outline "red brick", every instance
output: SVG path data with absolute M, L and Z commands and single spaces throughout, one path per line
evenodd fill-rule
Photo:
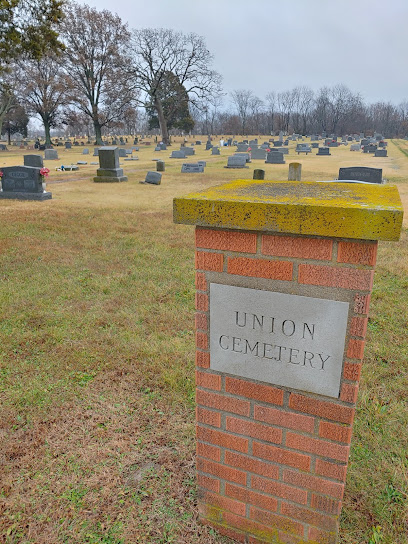
M 374 271 L 349 268 L 344 267 L 340 268 L 328 266 L 305 264 L 300 264 L 298 271 L 298 282 L 301 284 L 336 287 L 353 290 L 356 289 L 371 290 L 372 286 Z
M 225 480 L 243 485 L 246 485 L 246 474 L 239 470 L 233 468 L 227 467 L 221 464 L 210 461 L 204 459 L 198 458 L 197 461 L 197 470 L 217 477 Z
M 350 339 L 349 342 L 347 349 L 346 356 L 351 359 L 361 359 L 363 358 L 365 342 L 362 340 Z
M 196 310 L 199 310 L 204 312 L 208 311 L 208 296 L 205 294 L 196 292 L 195 297 L 195 306 Z
M 252 476 L 251 481 L 251 486 L 252 488 L 277 497 L 286 499 L 303 505 L 307 504 L 307 491 L 272 480 L 266 479 L 259 476 Z
M 218 493 L 220 492 L 220 480 L 201 474 L 197 474 L 197 482 L 199 486 L 208 490 Z
M 331 517 L 328 515 L 322 514 L 313 510 L 312 510 L 283 502 L 281 504 L 281 513 L 303 522 L 304 523 L 308 523 L 329 531 L 337 529 L 338 525 L 336 518 Z
M 234 513 L 238 515 L 245 516 L 246 508 L 245 503 L 241 502 L 222 496 L 213 493 L 207 492 L 202 492 L 198 499 L 206 503 L 217 507 Z
M 253 520 L 238 516 L 234 514 L 229 512 L 222 513 L 222 516 L 224 525 L 231 526 L 238 528 L 245 533 L 245 544 L 247 541 L 247 534 L 249 533 L 265 535 L 269 536 L 277 534 L 276 530 L 270 527 L 260 524 Z
M 344 366 L 343 377 L 348 380 L 353 381 L 358 381 L 360 378 L 362 366 L 361 363 L 351 363 L 346 361 Z
M 304 259 L 327 260 L 331 260 L 333 241 L 329 239 L 319 238 L 313 238 L 286 236 L 262 235 L 262 253 L 268 255 L 286 257 L 291 257 Z
M 253 233 L 248 233 L 240 231 L 212 230 L 213 229 L 196 228 L 196 246 L 202 248 L 220 250 L 241 252 L 242 253 L 256 253 L 257 234 Z
M 371 296 L 370 294 L 356 294 L 354 298 L 354 313 L 361 314 L 368 314 Z
M 197 331 L 196 334 L 196 345 L 197 349 L 205 350 L 208 349 L 208 338 L 207 333 L 205 333 Z
M 282 430 L 274 428 L 251 421 L 230 417 L 226 417 L 226 429 L 231 432 L 247 436 L 268 442 L 271 442 L 277 444 L 281 444 L 282 440 Z
M 207 283 L 205 274 L 201 272 L 196 272 L 195 279 L 195 285 L 196 289 L 202 291 L 206 291 L 207 289 Z
M 303 535 L 303 525 L 293 520 L 288 519 L 284 517 L 274 514 L 264 510 L 260 510 L 254 507 L 250 507 L 250 518 L 263 524 L 270 527 L 275 527 L 294 534 L 301 536 Z
M 370 242 L 347 242 L 343 241 L 338 243 L 337 262 L 342 263 L 356 264 L 374 266 L 376 261 L 377 251 L 377 242 L 374 243 Z
M 201 407 L 196 407 L 196 417 L 198 422 L 212 426 L 220 428 L 221 426 L 221 414 L 218 412 L 207 410 Z
M 284 261 L 272 261 L 261 259 L 257 259 L 241 257 L 234 258 L 228 257 L 228 273 L 231 274 L 244 276 L 265 278 L 278 280 L 291 281 L 293 274 L 293 263 Z
M 346 462 L 348 460 L 349 450 L 349 446 L 345 446 L 318 439 L 307 437 L 303 435 L 288 432 L 286 436 L 286 446 L 295 449 L 320 456 Z
M 196 393 L 197 404 L 205 406 L 223 411 L 245 416 L 249 417 L 250 409 L 250 403 L 247 401 L 205 391 L 198 390 Z
M 199 456 L 204 457 L 213 461 L 218 461 L 218 463 L 221 459 L 221 449 L 218 447 L 207 444 L 201 443 L 202 442 L 197 442 L 197 448 L 196 448 L 198 457 Z
M 288 406 L 294 410 L 343 423 L 347 423 L 351 424 L 353 422 L 354 414 L 354 408 L 349 407 L 327 401 L 322 401 L 309 397 L 304 396 L 299 394 L 291 393 Z
M 313 417 L 296 414 L 273 408 L 255 405 L 254 410 L 254 419 L 286 428 L 312 433 L 314 432 L 314 419 Z
M 206 314 L 202 313 L 196 313 L 195 316 L 195 328 L 199 330 L 207 331 L 208 327 Z
M 221 389 L 221 375 L 215 374 L 208 372 L 203 372 L 196 370 L 196 382 L 197 386 L 220 391 Z
M 331 440 L 348 444 L 351 442 L 352 428 L 351 426 L 341 426 L 331 422 L 321 421 L 319 425 L 319 437 Z
M 235 395 L 241 396 L 272 404 L 283 405 L 283 391 L 274 387 L 228 377 L 226 377 L 226 391 Z
M 284 532 L 279 531 L 279 542 L 283 544 L 304 544 L 304 540 L 296 537 L 287 533 L 282 533 Z
M 281 464 L 304 470 L 309 470 L 311 461 L 310 456 L 299 453 L 288 451 L 280 447 L 276 447 L 255 442 L 253 442 L 253 455 L 257 457 Z
M 283 481 L 298 487 L 301 488 L 301 487 L 324 494 L 329 495 L 340 500 L 342 499 L 344 491 L 344 484 L 330 481 L 329 480 L 320 478 L 312 475 L 294 471 L 286 468 L 283 473 Z
M 358 385 L 350 384 L 343 384 L 341 388 L 340 396 L 340 400 L 352 404 L 356 404 L 358 395 Z
M 368 319 L 367 318 L 357 317 L 353 317 L 351 322 L 350 331 L 350 335 L 353 336 L 358 336 L 364 338 L 366 334 L 367 330 Z
M 196 351 L 196 355 L 195 360 L 196 366 L 198 366 L 204 368 L 209 368 L 210 366 L 210 354 L 205 352 Z
M 206 442 L 243 453 L 248 453 L 248 439 L 246 439 L 239 437 L 220 431 L 204 427 L 198 426 L 197 429 L 197 439 Z
M 196 269 L 203 270 L 219 272 L 223 272 L 223 258 L 224 260 L 223 254 L 209 252 L 197 251 L 196 256 L 195 265 Z
M 308 533 L 309 539 L 320 544 L 337 544 L 337 537 L 336 532 L 326 532 L 314 527 L 310 527 Z
M 342 464 L 337 464 L 327 461 L 320 459 L 316 459 L 316 465 L 315 470 L 316 474 L 326 477 L 338 480 L 344 482 L 346 478 L 347 466 Z
M 327 497 L 320 496 L 313 493 L 311 501 L 311 507 L 326 513 L 334 515 L 339 515 L 341 510 L 341 501 Z
M 279 470 L 278 466 L 267 463 L 269 462 L 262 461 L 230 451 L 225 451 L 225 463 L 234 467 L 242 469 L 246 471 L 264 476 L 269 478 L 276 479 L 279 477 Z
M 274 498 L 266 496 L 262 494 L 251 491 L 246 488 L 236 486 L 232 484 L 226 483 L 225 488 L 225 494 L 230 497 L 242 502 L 254 505 L 267 510 L 275 512 L 277 509 L 277 500 Z

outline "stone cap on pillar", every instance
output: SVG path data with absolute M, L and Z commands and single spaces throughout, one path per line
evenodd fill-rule
M 239 180 L 174 199 L 174 222 L 208 227 L 257 231 L 283 232 L 295 234 L 370 240 L 399 240 L 403 216 L 403 208 L 396 185 L 384 185 L 335 182 L 305 182 Z

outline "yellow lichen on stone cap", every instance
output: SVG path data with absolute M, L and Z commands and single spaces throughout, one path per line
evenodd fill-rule
M 259 231 L 282 232 L 297 234 L 372 240 L 398 240 L 402 224 L 403 210 L 398 191 L 396 186 L 337 182 L 300 182 L 249 180 L 239 180 L 174 199 L 174 222 L 179 223 L 221 228 Z

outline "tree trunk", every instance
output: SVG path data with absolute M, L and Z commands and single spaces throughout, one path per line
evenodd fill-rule
M 45 133 L 45 144 L 46 146 L 50 146 L 51 145 L 50 126 L 48 119 L 46 118 L 47 117 L 43 118 L 43 121 Z
M 94 125 L 95 135 L 96 145 L 103 145 L 101 129 L 101 126 L 97 118 L 93 120 Z
M 154 105 L 157 112 L 160 127 L 162 138 L 163 143 L 168 144 L 170 144 L 168 130 L 167 126 L 167 122 L 165 118 L 162 106 L 161 101 L 158 97 L 154 97 Z

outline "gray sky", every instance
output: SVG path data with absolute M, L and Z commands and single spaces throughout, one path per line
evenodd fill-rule
M 316 90 L 322 86 L 343 83 L 355 92 L 359 92 L 366 102 L 390 101 L 396 104 L 408 98 L 408 0 L 177 0 L 79 0 L 91 6 L 116 12 L 132 28 L 156 27 L 171 28 L 185 32 L 194 32 L 204 37 L 208 48 L 214 56 L 214 67 L 223 77 L 223 86 L 226 93 L 236 89 L 250 89 L 263 100 L 269 91 L 283 91 L 298 85 L 307 85 Z

